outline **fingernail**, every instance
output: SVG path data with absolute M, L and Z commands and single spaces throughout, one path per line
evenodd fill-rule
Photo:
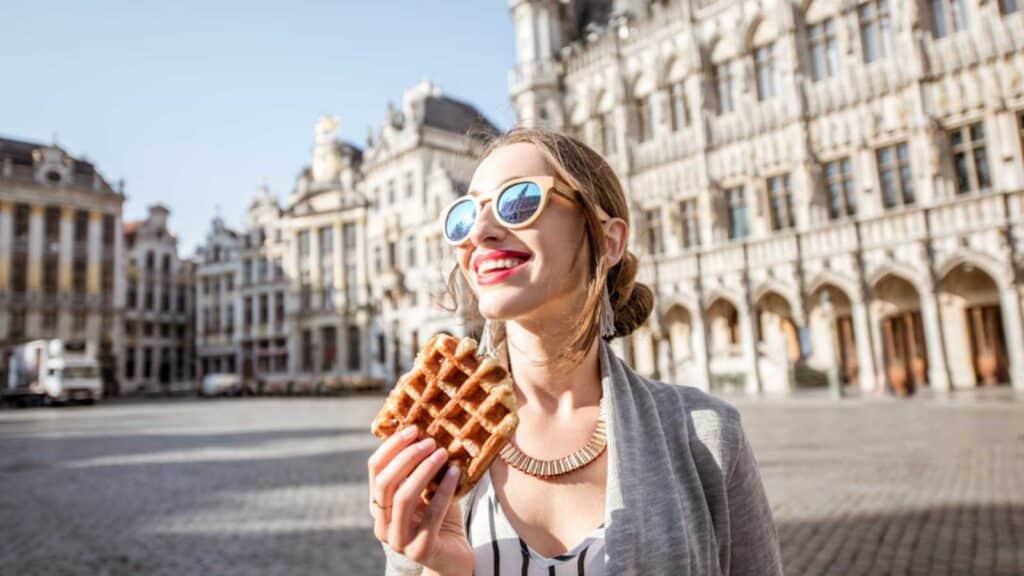
M 451 478 L 453 479 L 458 477 L 460 473 L 459 469 L 453 465 L 448 468 L 445 474 L 446 478 Z
M 417 430 L 417 426 L 409 426 L 400 433 L 403 438 L 410 438 L 416 435 Z
M 432 455 L 432 457 L 438 460 L 441 460 L 443 456 L 444 456 L 448 453 L 447 452 L 444 448 L 438 448 Z
M 431 449 L 434 444 L 434 440 L 431 438 L 427 438 L 419 442 L 418 447 L 423 450 L 427 450 Z

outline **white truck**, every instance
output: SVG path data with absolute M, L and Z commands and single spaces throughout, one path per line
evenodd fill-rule
M 28 341 L 15 347 L 9 359 L 7 387 L 3 396 L 8 402 L 20 405 L 56 402 L 81 401 L 92 403 L 102 398 L 103 387 L 94 343 L 84 342 L 69 343 L 58 339 Z

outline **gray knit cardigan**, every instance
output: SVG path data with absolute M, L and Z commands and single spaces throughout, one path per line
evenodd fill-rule
M 638 375 L 615 355 L 607 343 L 601 340 L 599 354 L 603 395 L 609 399 L 608 464 L 605 510 L 607 573 L 619 575 L 687 575 L 770 576 L 782 574 L 777 534 L 756 461 L 741 424 L 740 414 L 733 406 L 694 387 L 657 382 Z M 419 575 L 423 568 L 384 545 L 387 575 Z M 477 576 L 488 573 L 481 567 L 477 568 Z M 508 359 L 504 345 L 498 350 Z

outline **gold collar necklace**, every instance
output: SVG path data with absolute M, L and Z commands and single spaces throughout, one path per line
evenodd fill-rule
M 501 458 L 509 465 L 527 474 L 541 478 L 549 478 L 562 475 L 584 467 L 596 459 L 606 449 L 606 430 L 607 408 L 606 398 L 602 397 L 600 404 L 600 410 L 595 431 L 584 447 L 564 457 L 552 460 L 542 460 L 531 457 L 520 451 L 511 439 L 505 444 L 500 453 Z

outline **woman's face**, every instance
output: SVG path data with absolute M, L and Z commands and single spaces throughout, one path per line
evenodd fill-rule
M 477 167 L 470 184 L 469 193 L 486 201 L 465 243 L 456 249 L 460 269 L 478 298 L 480 312 L 485 318 L 505 320 L 514 319 L 522 320 L 563 317 L 577 307 L 586 289 L 587 242 L 582 242 L 584 232 L 584 215 L 579 204 L 553 193 L 542 213 L 530 226 L 515 230 L 508 230 L 496 220 L 492 210 L 493 196 L 502 183 L 515 178 L 530 176 L 556 176 L 537 147 L 530 143 L 515 143 L 495 149 Z M 479 268 L 481 264 L 495 258 L 511 259 L 512 268 L 488 272 Z

